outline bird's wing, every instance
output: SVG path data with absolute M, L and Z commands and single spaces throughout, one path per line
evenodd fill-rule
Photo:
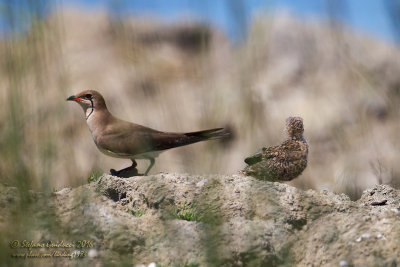
M 278 161 L 284 161 L 300 159 L 304 154 L 304 149 L 306 149 L 306 145 L 302 145 L 305 147 L 302 147 L 301 142 L 297 141 L 289 140 L 285 140 L 281 145 L 268 147 L 267 148 L 263 148 L 258 152 L 251 156 L 245 159 L 245 163 L 252 165 L 257 163 L 263 160 L 274 158 Z
M 124 156 L 135 155 L 153 151 L 159 151 L 181 146 L 209 139 L 217 138 L 224 135 L 221 131 L 221 129 L 214 129 L 190 133 L 177 133 L 163 132 L 139 125 L 123 121 L 118 121 L 118 127 L 113 127 L 113 129 L 106 129 L 97 139 L 97 145 L 102 148 Z
M 136 155 L 152 151 L 156 151 L 168 149 L 177 146 L 177 142 L 184 137 L 177 134 L 165 133 L 148 128 L 140 125 L 128 124 L 125 125 L 121 124 L 117 131 L 115 130 L 106 131 L 97 137 L 97 145 L 106 150 L 123 155 Z
M 261 161 L 262 159 L 262 150 L 260 150 L 260 151 L 251 156 L 248 157 L 244 160 L 246 164 L 251 165 L 252 165 Z
M 301 159 L 307 151 L 306 150 L 308 149 L 306 144 L 303 144 L 301 141 L 287 140 L 280 145 L 275 147 L 273 147 L 266 149 L 264 158 L 274 158 L 279 161 L 289 161 Z
M 271 147 L 267 147 L 269 148 L 264 147 L 258 151 L 258 152 L 253 155 L 248 157 L 244 160 L 246 164 L 252 165 L 262 161 L 263 158 L 271 158 L 277 156 L 277 153 L 279 146 L 273 146 Z

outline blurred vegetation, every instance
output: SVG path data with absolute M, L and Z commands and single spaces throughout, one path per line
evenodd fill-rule
M 65 102 L 65 98 L 84 89 L 96 89 L 104 94 L 111 112 L 119 117 L 161 130 L 186 132 L 215 127 L 230 127 L 234 138 L 228 143 L 210 142 L 168 152 L 160 157 L 153 171 L 208 173 L 232 173 L 243 168 L 243 158 L 263 146 L 276 144 L 283 139 L 284 119 L 291 115 L 303 116 L 306 129 L 305 135 L 310 144 L 310 162 L 304 174 L 292 184 L 302 188 L 329 188 L 339 193 L 343 192 L 356 199 L 365 188 L 377 183 L 389 183 L 398 188 L 400 184 L 398 124 L 400 101 L 400 53 L 396 45 L 384 44 L 365 36 L 355 35 L 336 22 L 335 15 L 347 9 L 341 0 L 329 6 L 333 20 L 326 25 L 318 26 L 297 20 L 285 15 L 278 17 L 263 14 L 248 25 L 242 11 L 242 1 L 232 1 L 231 11 L 243 36 L 249 30 L 242 43 L 234 47 L 223 34 L 207 26 L 192 23 L 164 25 L 160 22 L 122 16 L 123 1 L 110 1 L 109 13 L 91 13 L 59 7 L 55 1 L 9 1 L 1 1 L 0 11 L 5 23 L 2 31 L 5 35 L 0 41 L 0 82 L 2 89 L 0 100 L 2 108 L 0 115 L 0 183 L 16 189 L 9 194 L 17 196 L 10 205 L 13 210 L 1 225 L 0 259 L 7 259 L 3 265 L 15 264 L 8 257 L 8 242 L 13 239 L 36 239 L 35 230 L 46 229 L 52 235 L 70 233 L 57 224 L 57 218 L 48 202 L 54 187 L 78 186 L 98 179 L 100 171 L 91 172 L 95 166 L 101 166 L 105 173 L 111 168 L 121 168 L 130 163 L 101 155 L 93 143 L 79 107 Z M 184 205 L 179 214 L 181 219 L 198 220 L 198 212 Z M 398 31 L 399 7 L 390 11 L 394 26 Z M 218 236 L 218 229 L 211 227 L 209 236 Z M 216 257 L 209 251 L 211 261 Z M 31 190 L 42 193 L 36 196 Z

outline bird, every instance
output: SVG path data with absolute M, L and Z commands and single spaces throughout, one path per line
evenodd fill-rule
M 95 144 L 100 151 L 105 154 L 112 157 L 129 159 L 133 162 L 131 166 L 118 171 L 111 169 L 109 174 L 120 177 L 129 177 L 137 175 L 147 175 L 155 163 L 155 158 L 163 151 L 173 148 L 187 145 L 207 140 L 222 138 L 230 135 L 222 128 L 217 128 L 200 131 L 184 133 L 166 132 L 155 130 L 151 128 L 116 118 L 108 111 L 105 100 L 99 92 L 94 90 L 86 90 L 71 96 L 65 100 L 77 102 L 82 108 L 85 114 L 86 122 L 88 126 Z M 151 162 L 144 174 L 139 174 L 136 168 L 137 164 L 136 159 L 146 159 Z
M 307 142 L 303 135 L 304 131 L 303 120 L 301 117 L 288 117 L 286 121 L 286 129 L 287 137 L 282 144 L 275 146 L 267 147 L 263 147 L 260 151 L 253 155 L 248 157 L 244 160 L 248 166 L 240 173 L 264 180 L 273 181 L 289 181 L 294 179 L 300 175 L 304 171 L 307 166 L 307 160 L 309 149 L 308 143 Z

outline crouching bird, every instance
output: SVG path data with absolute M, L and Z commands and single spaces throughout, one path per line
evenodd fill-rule
M 131 159 L 133 165 L 119 171 L 111 169 L 109 174 L 121 177 L 128 177 L 138 175 L 136 159 L 148 159 L 151 163 L 143 175 L 147 175 L 155 162 L 155 158 L 162 152 L 169 149 L 207 140 L 225 137 L 229 134 L 221 128 L 212 129 L 201 131 L 186 133 L 163 132 L 119 119 L 113 116 L 108 110 L 104 98 L 99 92 L 92 90 L 87 90 L 75 95 L 68 97 L 66 101 L 75 101 L 83 108 L 85 115 L 87 124 L 92 135 L 92 137 L 98 149 L 105 154 L 114 157 Z
M 303 135 L 304 131 L 303 123 L 303 119 L 299 117 L 289 117 L 286 121 L 286 130 L 288 137 L 281 145 L 263 148 L 257 153 L 252 156 L 248 157 L 244 160 L 248 165 L 245 169 L 241 171 L 243 174 L 252 176 L 263 180 L 274 181 L 290 181 L 297 177 L 303 172 L 307 165 L 308 149 L 308 144 Z

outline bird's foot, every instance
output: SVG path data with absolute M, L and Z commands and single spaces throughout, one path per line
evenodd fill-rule
M 114 169 L 110 169 L 110 173 L 113 177 L 114 176 L 122 178 L 126 178 L 134 176 L 139 176 L 142 174 L 139 174 L 137 169 L 134 167 L 130 166 L 130 167 L 117 171 Z

